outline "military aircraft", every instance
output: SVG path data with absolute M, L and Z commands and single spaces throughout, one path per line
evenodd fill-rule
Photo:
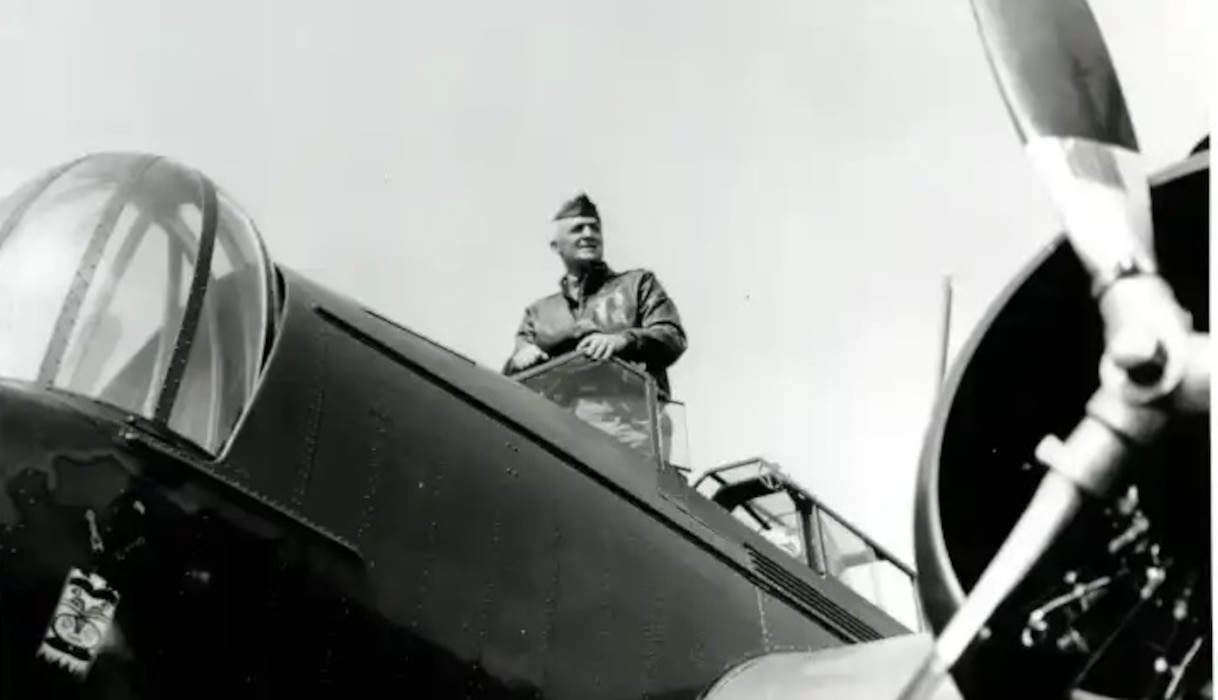
M 566 356 L 508 379 L 273 261 L 251 220 L 228 194 L 187 165 L 147 154 L 105 152 L 57 166 L 0 201 L 0 698 L 286 697 L 385 692 L 429 697 L 686 698 L 897 697 L 911 679 L 943 697 L 1203 697 L 1211 686 L 1207 411 L 1181 416 L 1143 398 L 1169 381 L 1195 388 L 1176 346 L 1128 368 L 1129 428 L 1154 446 L 1118 481 L 1101 461 L 1082 472 L 1054 454 L 1087 454 L 1071 436 L 1057 452 L 1036 449 L 1046 435 L 1071 435 L 1090 396 L 1106 386 L 1095 374 L 1113 312 L 1092 300 L 1088 251 L 1077 221 L 1002 294 L 955 365 L 927 438 L 918 491 L 916 597 L 910 572 L 762 459 L 726 465 L 690 485 L 682 473 L 680 409 L 631 365 Z M 1208 333 L 1207 150 L 1150 180 L 1154 266 L 1200 333 Z M 1017 118 L 1039 94 L 1049 106 L 1072 103 L 1060 62 L 1029 60 L 1028 42 L 1062 37 L 1094 43 L 1084 0 L 978 1 L 997 73 L 1032 67 L 1043 80 L 1010 98 Z M 1064 471 L 1099 495 L 1075 519 L 1019 548 L 1027 566 L 1009 565 L 1007 534 L 1026 532 L 1024 513 L 1045 480 Z M 1018 122 L 1025 138 L 1059 126 L 1122 126 L 1059 109 L 1055 119 Z M 1106 90 L 1101 115 L 1123 115 L 1118 91 Z
M 644 413 L 648 439 L 663 437 L 654 380 L 622 362 L 592 363 L 569 356 L 510 380 L 270 261 L 256 229 L 231 198 L 200 173 L 174 161 L 143 154 L 103 153 L 68 163 L 29 183 L 0 206 L 0 281 L 5 305 L 0 416 L 4 494 L 0 507 L 0 689 L 4 697 L 279 697 L 298 692 L 330 696 L 383 688 L 435 697 L 692 697 L 741 659 L 777 649 L 812 650 L 907 633 L 909 629 L 846 582 L 840 557 L 828 573 L 793 557 L 685 482 L 667 445 L 626 444 L 565 405 L 586 386 Z M 916 595 L 907 571 L 903 580 L 907 611 Z M 804 509 L 819 522 L 833 515 Z

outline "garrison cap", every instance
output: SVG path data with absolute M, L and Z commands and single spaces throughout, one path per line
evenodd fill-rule
M 587 217 L 595 219 L 599 221 L 600 217 L 596 206 L 585 193 L 581 192 L 576 196 L 564 203 L 554 217 L 555 221 L 568 218 Z

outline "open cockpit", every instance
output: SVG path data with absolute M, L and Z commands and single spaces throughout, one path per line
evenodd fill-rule
M 820 576 L 836 579 L 910 630 L 924 629 L 913 571 L 784 475 L 777 465 L 757 457 L 721 466 L 702 473 L 693 485 L 695 491 L 724 509 L 785 553 Z M 692 470 L 683 404 L 659 393 L 655 382 L 642 369 L 618 360 L 596 361 L 572 352 L 516 376 L 517 380 L 638 453 L 658 469 L 672 469 L 688 480 Z

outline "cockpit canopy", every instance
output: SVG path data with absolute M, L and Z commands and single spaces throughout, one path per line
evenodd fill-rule
M 758 458 L 728 464 L 706 471 L 694 485 L 697 491 L 726 509 L 739 520 L 792 557 L 821 575 L 837 579 L 912 631 L 921 631 L 924 627 L 913 571 L 824 505 L 821 501 L 789 479 L 777 464 Z
M 161 157 L 126 153 L 93 154 L 56 168 L 19 188 L 0 204 L 0 378 L 32 382 L 95 399 L 157 422 L 214 454 L 222 448 L 252 396 L 270 336 L 274 303 L 271 266 L 253 222 L 200 172 Z

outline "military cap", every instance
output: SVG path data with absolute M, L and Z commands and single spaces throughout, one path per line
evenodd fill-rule
M 555 221 L 568 218 L 587 217 L 599 220 L 599 213 L 596 206 L 585 193 L 581 192 L 575 197 L 564 203 L 554 217 Z

